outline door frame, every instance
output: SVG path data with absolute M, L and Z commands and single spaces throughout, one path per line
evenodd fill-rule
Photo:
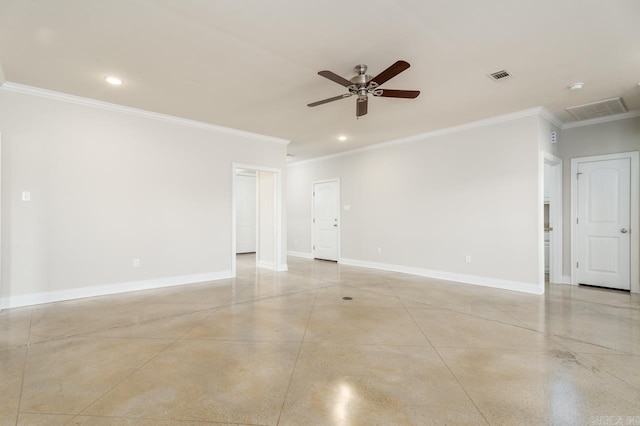
M 315 259 L 315 225 L 314 220 L 315 216 L 314 189 L 315 185 L 317 184 L 333 182 L 337 182 L 338 186 L 338 191 L 337 195 L 338 201 L 338 209 L 337 213 L 338 217 L 338 225 L 337 248 L 337 262 L 340 263 L 341 259 L 341 187 L 340 178 L 332 178 L 321 180 L 311 182 L 311 250 L 312 259 Z
M 282 169 L 252 165 L 240 163 L 232 163 L 231 172 L 232 177 L 231 194 L 231 216 L 232 214 L 231 227 L 232 232 L 231 241 L 231 273 L 232 277 L 236 277 L 236 208 L 236 196 L 235 192 L 236 188 L 236 169 L 248 169 L 258 171 L 274 173 L 275 177 L 274 193 L 275 197 L 274 208 L 274 262 L 273 269 L 276 271 L 287 271 L 287 265 L 283 261 L 282 246 L 283 248 L 282 219 Z M 256 259 L 259 259 L 259 243 L 256 246 Z M 259 205 L 257 205 L 257 220 L 259 220 L 260 212 Z
M 543 182 L 542 205 L 542 209 L 544 209 L 544 164 L 550 164 L 549 207 L 549 219 L 553 226 L 553 230 L 549 235 L 549 283 L 563 283 L 563 277 L 562 271 L 563 267 L 563 239 L 562 174 L 563 163 L 561 159 L 544 151 L 542 168 Z M 542 275 L 544 283 L 544 224 L 542 222 L 540 238 L 542 249 Z M 542 221 L 544 222 L 544 211 L 541 213 Z
M 4 289 L 2 277 L 2 259 L 3 261 L 2 252 L 2 193 L 3 195 L 2 186 L 2 134 L 0 131 L 0 312 L 2 311 L 3 307 L 4 293 Z M 0 75 L 2 75 L 2 71 L 0 66 Z
M 640 293 L 640 190 L 640 170 L 639 165 L 640 155 L 639 151 L 572 158 L 571 163 L 571 243 L 571 284 L 578 285 L 576 276 L 577 272 L 576 264 L 577 260 L 577 235 L 576 222 L 578 206 L 577 205 L 577 170 L 580 163 L 621 159 L 630 159 L 631 164 L 630 201 L 630 290 L 633 293 Z

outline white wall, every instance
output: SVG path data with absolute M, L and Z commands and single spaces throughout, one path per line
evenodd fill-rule
M 20 93 L 3 87 L 0 91 L 0 131 L 2 135 L 2 235 L 2 298 L 4 305 L 26 304 L 93 294 L 77 290 L 98 285 L 98 292 L 122 291 L 130 288 L 203 280 L 229 275 L 231 270 L 231 214 L 232 162 L 276 168 L 285 168 L 286 146 L 238 132 L 224 132 L 100 108 Z M 21 191 L 31 191 L 32 202 L 20 201 Z M 140 258 L 140 268 L 132 268 L 132 258 Z
M 635 151 L 640 151 L 640 117 L 626 119 L 578 127 L 563 129 L 561 134 L 560 149 L 560 156 L 563 160 L 563 243 L 563 275 L 568 277 L 572 274 L 570 265 L 571 259 L 571 211 L 570 207 L 571 199 L 571 159 L 581 157 Z M 640 179 L 637 175 L 635 179 Z
M 559 141 L 561 132 L 560 128 L 543 117 L 538 117 L 539 135 L 539 144 L 540 150 L 546 152 L 555 156 L 559 158 L 560 154 L 559 143 L 552 144 L 551 139 L 551 133 L 556 132 L 557 141 Z
M 539 175 L 540 123 L 537 114 L 498 123 L 468 128 L 415 141 L 318 161 L 293 164 L 288 167 L 288 247 L 293 252 L 311 252 L 311 181 L 337 177 L 341 178 L 341 205 L 351 205 L 351 211 L 341 211 L 341 256 L 343 262 L 364 261 L 374 265 L 481 284 L 541 293 L 543 280 L 538 265 L 539 258 L 540 186 L 542 179 Z M 472 263 L 464 263 L 467 255 L 472 256 Z

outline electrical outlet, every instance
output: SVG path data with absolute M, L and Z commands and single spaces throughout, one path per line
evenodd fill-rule
M 382 249 L 383 248 L 379 247 L 377 249 L 378 254 L 382 253 Z
M 133 266 L 134 268 L 138 268 L 140 265 L 140 259 L 136 258 L 134 258 L 133 261 Z
M 467 255 L 465 259 L 466 263 L 471 263 L 471 256 Z
M 23 191 L 22 194 L 22 201 L 30 201 L 31 199 L 30 192 L 28 191 Z

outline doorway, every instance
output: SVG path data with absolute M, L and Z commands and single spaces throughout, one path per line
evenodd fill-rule
M 572 267 L 572 283 L 589 285 L 638 292 L 638 233 L 639 229 L 638 212 L 638 152 L 625 153 L 578 158 L 572 159 Z
M 286 265 L 282 260 L 281 191 L 281 170 L 277 169 L 233 163 L 232 169 L 232 275 L 236 276 L 239 263 L 242 268 L 253 268 L 258 267 L 281 271 L 287 271 Z
M 313 239 L 312 244 L 313 258 L 334 261 L 338 261 L 340 254 L 340 179 L 323 180 L 312 184 L 312 233 Z
M 245 169 L 237 169 L 236 174 L 236 184 L 235 188 L 236 194 L 235 200 L 236 206 L 236 254 L 248 254 L 256 252 L 257 242 L 257 205 L 258 191 L 256 171 Z
M 544 273 L 545 281 L 553 283 L 559 283 L 563 282 L 562 273 L 562 201 L 562 160 L 548 153 L 544 153 L 543 170 L 543 226 L 542 226 L 544 246 Z

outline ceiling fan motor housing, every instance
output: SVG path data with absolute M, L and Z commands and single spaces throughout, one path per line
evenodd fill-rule
M 369 92 L 368 87 L 369 83 L 373 78 L 373 76 L 366 74 L 367 69 L 367 65 L 363 64 L 354 66 L 354 70 L 357 74 L 349 80 L 354 84 L 348 87 L 349 91 L 353 94 L 358 96 L 358 101 L 365 101 Z
M 368 68 L 366 64 L 361 64 L 354 67 L 354 71 L 356 72 L 356 76 L 355 76 L 349 80 L 353 83 L 359 88 L 365 87 L 373 78 L 373 76 L 366 74 L 367 68 Z

